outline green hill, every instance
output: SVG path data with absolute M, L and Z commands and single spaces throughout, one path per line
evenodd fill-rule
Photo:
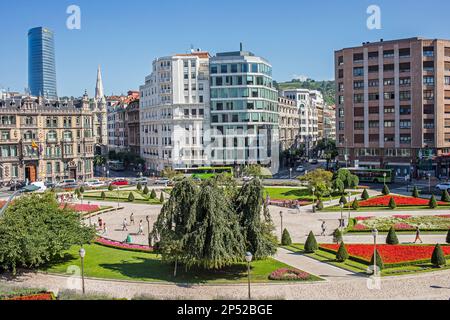
M 335 81 L 316 81 L 312 79 L 308 79 L 305 81 L 301 81 L 295 79 L 289 82 L 275 83 L 275 86 L 280 90 L 297 89 L 301 89 L 318 90 L 323 94 L 325 102 L 329 105 L 335 105 Z

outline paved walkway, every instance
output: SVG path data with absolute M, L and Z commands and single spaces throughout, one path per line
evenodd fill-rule
M 338 281 L 347 280 L 352 277 L 358 276 L 354 273 L 325 263 L 323 263 L 309 257 L 280 248 L 274 258 L 279 261 L 317 276 L 329 281 Z

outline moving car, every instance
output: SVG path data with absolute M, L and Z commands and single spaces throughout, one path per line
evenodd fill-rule
M 303 173 L 301 172 L 305 172 L 305 170 L 304 166 L 299 166 L 296 168 L 296 172 Z
M 142 178 L 137 178 L 132 180 L 132 184 L 135 185 L 139 184 L 140 182 L 140 184 L 146 186 L 144 185 L 148 185 L 148 179 L 145 177 L 140 177 Z
M 436 184 L 436 189 L 441 190 L 439 191 L 443 191 L 445 190 L 450 191 L 450 182 L 444 182 L 446 183 L 441 183 L 437 185 Z
M 171 180 L 164 178 L 160 179 L 157 179 L 155 182 L 156 185 L 167 185 L 171 182 L 169 181 Z
M 111 185 L 118 186 L 128 186 L 129 184 L 128 180 L 127 180 L 123 178 L 117 178 L 119 179 L 114 179 L 111 183 Z
M 318 164 L 318 159 L 313 159 L 309 162 L 313 165 L 314 165 Z

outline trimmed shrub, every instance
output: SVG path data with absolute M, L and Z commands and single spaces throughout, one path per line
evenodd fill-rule
M 162 191 L 160 194 L 160 199 L 158 200 L 162 203 L 166 202 L 165 201 L 164 195 Z
M 364 189 L 361 195 L 361 198 L 364 200 L 368 200 L 370 197 L 368 193 L 367 189 Z
M 322 200 L 319 200 L 316 206 L 317 210 L 321 211 L 322 210 L 324 209 L 324 205 Z
M 144 195 L 148 195 L 149 193 L 149 189 L 147 185 L 144 187 L 143 193 Z
M 414 187 L 413 191 L 412 196 L 416 198 L 419 198 L 419 191 L 417 187 L 418 186 L 414 186 Z
M 74 193 L 79 199 L 81 195 L 81 194 L 80 190 L 77 188 L 78 189 L 75 189 Z
M 450 196 L 447 190 L 444 190 L 442 193 L 441 201 L 444 202 L 450 202 Z
M 389 203 L 389 208 L 393 210 L 395 210 L 397 207 L 395 200 L 393 197 L 391 197 Z
M 345 196 L 343 194 L 340 199 L 339 203 L 343 203 L 345 206 L 348 202 Z
M 428 205 L 430 209 L 434 209 L 438 207 L 438 205 L 436 199 L 434 195 L 431 196 L 433 197 L 431 197 Z
M 439 267 L 439 268 L 446 265 L 446 260 L 440 244 L 438 244 L 436 245 L 431 258 L 431 263 L 432 263 L 434 267 Z
M 446 238 L 446 241 L 449 245 L 450 243 L 450 230 L 449 228 Z
M 128 196 L 128 201 L 130 202 L 134 202 L 135 198 L 133 193 L 131 191 Z
M 343 242 L 343 235 L 340 229 L 336 229 L 333 234 L 333 240 L 335 243 L 339 243 Z
M 354 210 L 358 210 L 360 206 L 359 207 L 359 203 L 357 199 L 355 198 L 352 204 L 353 211 Z
M 317 249 L 318 251 L 318 245 L 315 237 L 312 231 L 309 234 L 305 243 L 304 250 L 307 253 L 314 253 Z
M 390 191 L 389 187 L 385 184 L 382 190 L 382 194 L 386 196 L 390 194 Z
M 373 254 L 370 263 L 370 265 L 373 266 L 374 262 L 374 257 L 375 255 L 376 257 L 376 263 L 377 267 L 381 270 L 384 269 L 384 264 L 382 259 L 380 255 L 379 254 L 378 250 L 375 250 L 375 251 L 374 255 Z
M 84 186 L 81 186 L 79 189 L 79 191 L 82 195 L 85 191 L 85 190 Z
M 155 191 L 153 188 L 150 195 L 151 200 L 152 199 L 156 199 L 157 196 Z
M 395 231 L 395 228 L 392 226 L 389 230 L 388 234 L 386 238 L 386 244 L 393 245 L 398 245 L 399 243 L 399 241 Z
M 349 255 L 346 249 L 344 242 L 341 242 L 340 246 L 336 254 L 336 260 L 339 262 L 345 262 L 349 257 Z
M 292 244 L 292 241 L 289 233 L 287 229 L 284 229 L 282 235 L 281 243 L 283 246 L 287 246 Z
M 142 184 L 139 182 L 137 185 L 137 190 L 140 191 L 142 190 Z
M 113 186 L 111 183 L 108 187 L 108 191 L 113 191 Z
M 101 199 L 104 200 L 106 199 L 106 194 L 103 190 L 101 193 Z

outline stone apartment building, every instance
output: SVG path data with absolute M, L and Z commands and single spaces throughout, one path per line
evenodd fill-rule
M 282 151 L 288 150 L 294 147 L 298 147 L 299 140 L 300 134 L 300 120 L 299 109 L 295 100 L 291 100 L 281 96 L 278 98 L 279 108 L 279 127 L 280 149 Z

